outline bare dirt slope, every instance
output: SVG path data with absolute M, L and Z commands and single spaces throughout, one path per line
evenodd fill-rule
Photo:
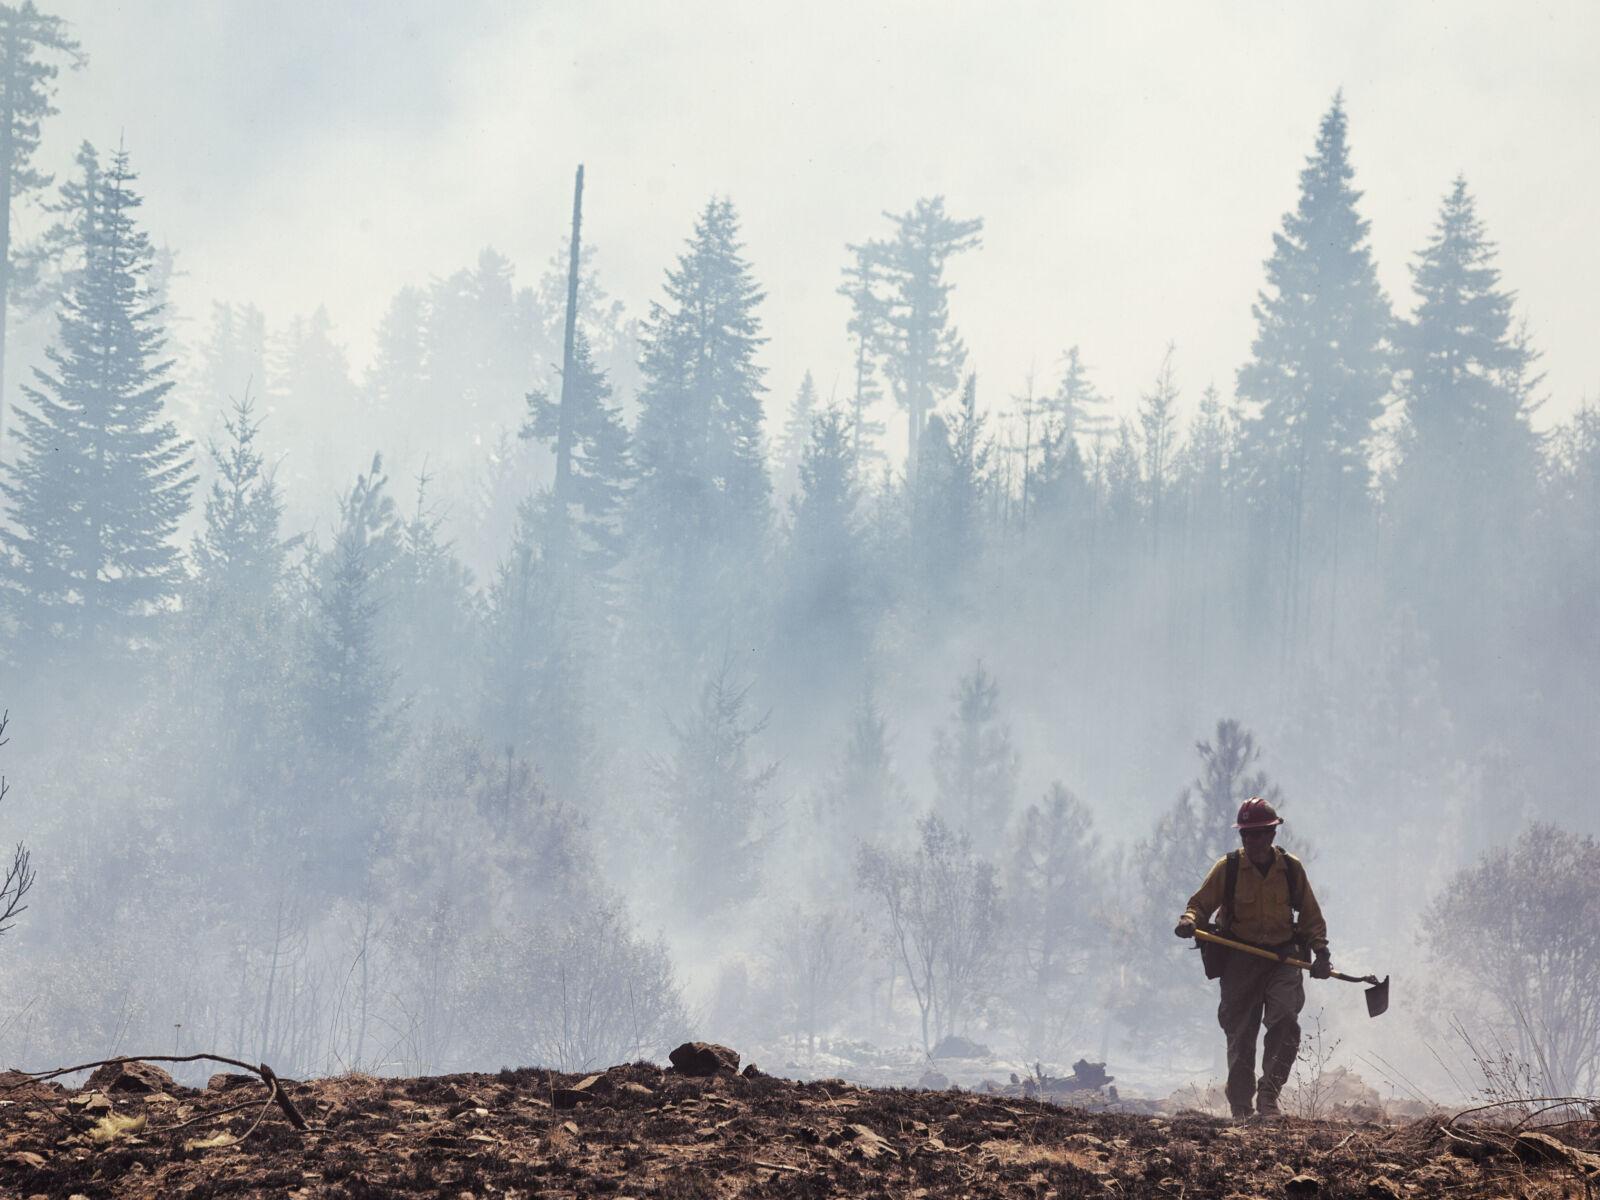
M 689 1076 L 639 1063 L 583 1078 L 531 1070 L 407 1079 L 352 1076 L 286 1085 L 310 1129 L 298 1132 L 253 1076 L 220 1076 L 200 1092 L 168 1084 L 158 1073 L 144 1079 L 156 1092 L 120 1091 L 134 1082 L 103 1077 L 77 1091 L 0 1075 L 0 1195 L 8 1197 L 485 1197 L 539 1196 L 728 1197 L 1167 1197 L 1188 1200 L 1234 1197 L 1584 1196 L 1600 1186 L 1599 1126 L 1592 1122 L 1563 1126 L 1548 1153 L 1515 1154 L 1510 1135 L 1493 1135 L 1489 1154 L 1430 1121 L 1399 1127 L 1288 1120 L 1270 1125 L 1236 1125 L 1206 1116 L 1151 1117 L 1058 1107 L 1033 1100 L 963 1092 L 862 1088 L 836 1081 L 800 1083 L 758 1075 Z

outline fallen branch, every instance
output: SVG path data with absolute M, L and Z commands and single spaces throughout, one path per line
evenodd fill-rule
M 132 1062 L 185 1062 L 208 1061 L 238 1067 L 259 1077 L 269 1090 L 269 1107 L 274 1101 L 293 1126 L 300 1131 L 307 1131 L 309 1126 L 282 1088 L 279 1079 L 270 1067 L 264 1063 L 254 1065 L 233 1058 L 207 1053 L 196 1053 L 187 1055 L 129 1055 L 45 1071 L 19 1072 L 29 1080 L 40 1082 L 104 1066 L 120 1065 Z M 0 1090 L 9 1090 L 23 1085 L 21 1080 Z

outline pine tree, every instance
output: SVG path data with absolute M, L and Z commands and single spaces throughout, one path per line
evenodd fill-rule
M 533 496 L 521 505 L 510 551 L 500 559 L 485 595 L 485 646 L 481 724 L 493 745 L 522 753 L 532 733 L 540 670 L 549 646 L 548 591 L 539 555 L 540 530 L 544 519 Z
M 20 5 L 0 4 L 0 393 L 4 391 L 6 364 L 6 328 L 16 286 L 26 283 L 35 265 L 32 254 L 18 254 L 12 243 L 12 212 L 15 202 L 49 185 L 51 177 L 35 169 L 31 162 L 40 142 L 42 120 L 57 113 L 52 100 L 61 59 L 71 68 L 80 68 L 86 60 L 63 19 L 43 13 L 29 0 Z M 0 394 L 0 449 L 3 445 L 6 406 Z
M 638 479 L 630 506 L 630 526 L 647 588 L 671 627 L 667 638 L 683 653 L 700 655 L 733 617 L 771 520 L 771 493 L 761 432 L 763 373 L 755 355 L 765 341 L 756 309 L 763 297 L 742 254 L 738 223 L 731 201 L 712 199 L 699 216 L 686 251 L 667 275 L 665 302 L 654 303 L 643 333 L 643 388 L 634 440 Z
M 1073 345 L 1062 356 L 1062 377 L 1054 393 L 1042 398 L 1040 407 L 1056 424 L 1058 432 L 1082 440 L 1091 441 L 1110 432 L 1114 422 L 1106 409 L 1109 403 L 1094 386 L 1082 361 L 1079 346 Z
M 306 631 L 306 728 L 312 740 L 320 744 L 345 771 L 359 771 L 375 759 L 386 724 L 395 674 L 385 657 L 381 615 L 389 598 L 398 550 L 398 513 L 387 488 L 381 457 L 375 456 L 368 471 L 360 475 L 339 501 L 339 522 L 332 546 L 313 563 Z
M 846 327 L 852 346 L 853 382 L 851 404 L 852 454 L 858 476 L 864 479 L 873 465 L 887 458 L 878 442 L 887 428 L 884 423 L 871 417 L 871 409 L 883 396 L 877 377 L 876 361 L 885 335 L 886 303 L 874 293 L 875 272 L 870 257 L 858 248 L 854 260 L 843 269 L 844 281 L 837 290 L 851 302 L 851 317 Z
M 816 414 L 817 392 L 812 373 L 807 370 L 787 414 L 777 446 L 777 457 L 780 494 L 792 494 L 797 484 L 801 459 L 812 439 L 812 423 Z
M 998 683 L 980 661 L 970 673 L 962 676 L 952 697 L 955 706 L 949 727 L 937 730 L 932 758 L 939 808 L 957 829 L 965 831 L 979 848 L 998 846 L 1015 800 L 1020 758 L 1012 743 L 1009 728 L 1000 715 Z
M 533 314 L 531 296 L 516 290 L 512 263 L 490 246 L 481 251 L 473 268 L 460 270 L 433 283 L 428 293 L 424 331 L 427 396 L 433 412 L 432 429 L 457 441 L 463 435 L 517 422 L 533 366 L 528 355 Z
M 282 500 L 259 444 L 260 422 L 248 394 L 222 419 L 227 441 L 208 444 L 214 475 L 204 506 L 204 525 L 192 541 L 190 555 L 195 569 L 184 607 L 184 633 L 174 675 L 179 684 L 171 707 L 187 712 L 194 738 L 207 748 L 196 756 L 213 778 L 200 786 L 221 786 L 217 816 L 223 823 L 241 816 L 227 801 L 271 792 L 284 765 L 283 742 L 292 732 L 285 704 L 293 655 L 285 642 L 285 558 L 293 543 L 281 540 Z
M 362 391 L 366 408 L 373 418 L 403 430 L 423 421 L 429 428 L 429 372 L 426 341 L 427 303 L 423 291 L 407 285 L 397 292 L 380 321 L 374 355 L 363 380 Z
M 1016 953 L 1014 1005 L 1028 1052 L 1043 1057 L 1059 1056 L 1092 1001 L 1082 981 L 1091 956 L 1102 949 L 1098 923 L 1105 897 L 1099 841 L 1089 808 L 1060 782 L 1054 782 L 1039 802 L 1029 805 L 1022 815 L 1014 840 L 1004 888 Z
M 698 703 L 685 720 L 672 722 L 673 755 L 655 764 L 655 776 L 665 807 L 674 823 L 683 900 L 694 914 L 707 917 L 729 904 L 750 898 L 759 873 L 759 822 L 767 803 L 766 794 L 778 769 L 776 763 L 756 768 L 751 763 L 751 743 L 767 726 L 764 718 L 752 720 L 746 713 L 749 687 L 734 684 L 732 662 L 726 658 L 701 689 Z
M 799 491 L 790 501 L 791 525 L 781 558 L 781 589 L 777 600 L 775 664 L 784 706 L 801 712 L 844 702 L 858 689 L 870 646 L 870 565 L 861 537 L 860 488 L 855 473 L 849 424 L 836 408 L 813 419 L 811 436 L 797 465 Z
M 248 396 L 234 403 L 232 415 L 222 418 L 229 439 L 223 447 L 211 442 L 208 448 L 216 473 L 204 506 L 204 529 L 195 537 L 191 550 L 201 611 L 214 604 L 224 608 L 270 603 L 283 574 L 285 547 L 279 538 L 283 506 L 275 481 L 256 442 L 262 422 L 256 418 L 254 402 Z
M 912 537 L 922 585 L 937 593 L 952 597 L 968 590 L 983 550 L 983 506 L 991 484 L 990 472 L 991 444 L 986 434 L 986 417 L 976 409 L 976 375 L 968 375 L 953 422 L 948 424 L 936 413 L 928 419 L 924 441 L 924 469 L 913 485 Z
M 194 386 L 202 403 L 213 406 L 259 393 L 265 387 L 267 339 L 264 314 L 254 305 L 213 302 L 209 332 L 199 351 L 199 367 Z
M 1238 372 L 1237 392 L 1255 410 L 1244 426 L 1244 454 L 1253 478 L 1253 499 L 1262 525 L 1265 579 L 1283 606 L 1281 632 L 1290 645 L 1303 635 L 1307 618 L 1305 593 L 1312 573 L 1326 567 L 1337 577 L 1339 550 L 1368 511 L 1372 479 L 1369 446 L 1389 388 L 1391 318 L 1388 302 L 1377 281 L 1368 238 L 1369 223 L 1359 215 L 1346 139 L 1347 123 L 1342 97 L 1336 97 L 1321 123 L 1315 149 L 1301 173 L 1298 207 L 1284 217 L 1267 269 L 1267 285 L 1251 309 L 1258 325 L 1251 358 Z
M 1512 323 L 1513 294 L 1500 288 L 1494 245 L 1489 242 L 1464 179 L 1457 178 L 1445 199 L 1432 238 L 1411 269 L 1418 301 L 1415 319 L 1404 330 L 1402 394 L 1405 414 L 1393 493 L 1395 571 L 1424 612 L 1446 663 L 1483 658 L 1476 652 L 1510 622 L 1505 606 L 1523 570 L 1518 569 L 1538 486 L 1540 441 L 1530 425 L 1535 356 Z
M 587 335 L 581 329 L 575 334 L 574 379 L 566 394 L 573 407 L 573 439 L 569 488 L 573 510 L 562 515 L 553 494 L 539 497 L 538 535 L 541 555 L 558 574 L 564 571 L 562 556 L 571 550 L 573 566 L 592 584 L 601 585 L 621 562 L 626 548 L 621 522 L 632 474 L 629 438 L 618 408 L 611 403 L 612 388 L 605 372 L 595 365 Z M 559 434 L 559 404 L 542 390 L 527 396 L 528 416 L 520 433 L 553 449 Z
M 407 701 L 438 717 L 455 711 L 464 697 L 466 664 L 459 650 L 473 636 L 473 574 L 459 562 L 452 543 L 443 536 L 443 516 L 427 497 L 431 477 L 424 473 L 418 477 L 414 507 L 406 519 L 396 521 L 394 555 L 385 625 L 388 637 L 384 658 L 395 665 L 398 688 Z
M 267 410 L 281 444 L 291 448 L 282 465 L 286 495 L 291 499 L 313 493 L 330 481 L 347 478 L 344 447 L 356 436 L 359 413 L 346 350 L 338 338 L 326 306 L 319 305 L 309 317 L 296 316 L 276 338 L 270 353 Z
M 1142 395 L 1138 415 L 1141 434 L 1142 467 L 1147 509 L 1150 519 L 1152 555 L 1160 556 L 1163 523 L 1163 506 L 1169 490 L 1171 469 L 1175 455 L 1177 387 L 1173 375 L 1174 346 L 1169 344 L 1151 390 Z
M 9 502 L 12 527 L 0 534 L 11 553 L 7 591 L 23 645 L 33 652 L 68 645 L 96 653 L 117 653 L 149 639 L 164 605 L 176 595 L 182 574 L 178 550 L 172 540 L 195 483 L 189 449 L 164 414 L 170 388 L 160 307 L 151 304 L 145 281 L 153 257 L 147 236 L 133 221 L 140 202 L 126 151 L 119 150 L 103 175 L 91 148 L 80 153 L 85 201 L 93 217 L 80 226 L 82 267 L 60 310 L 57 341 L 48 352 L 49 367 L 35 370 L 35 385 L 22 389 L 30 407 L 18 408 L 20 453 L 0 488 Z
M 895 227 L 892 238 L 849 247 L 858 258 L 858 271 L 873 281 L 873 292 L 880 302 L 878 346 L 897 402 L 908 414 L 907 479 L 915 485 L 926 420 L 937 403 L 957 385 L 966 362 L 966 350 L 949 316 L 948 297 L 953 285 L 944 280 L 945 265 L 950 258 L 980 245 L 981 219 L 955 220 L 946 214 L 942 197 L 918 200 L 911 210 L 901 215 L 885 214 Z
M 908 813 L 908 795 L 894 767 L 889 724 L 870 683 L 864 685 L 849 721 L 849 733 L 837 765 L 823 791 L 823 811 L 848 830 L 854 841 L 872 841 L 883 837 L 894 841 Z

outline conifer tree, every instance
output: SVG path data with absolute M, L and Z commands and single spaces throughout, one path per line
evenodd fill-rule
M 11 553 L 6 590 L 24 647 L 34 652 L 69 645 L 98 653 L 116 653 L 150 638 L 163 606 L 175 596 L 181 579 L 179 552 L 172 540 L 195 484 L 188 444 L 180 439 L 164 409 L 171 382 L 159 307 L 151 302 L 145 281 L 153 258 L 147 235 L 134 222 L 140 201 L 126 151 L 118 150 L 104 174 L 91 147 L 81 151 L 83 201 L 92 217 L 80 223 L 82 266 L 59 314 L 58 337 L 18 410 L 20 453 L 0 487 L 10 506 L 11 527 L 0 534 Z
M 812 433 L 797 466 L 799 491 L 790 501 L 791 523 L 781 562 L 781 590 L 777 600 L 775 660 L 785 706 L 800 711 L 844 703 L 858 689 L 870 644 L 870 564 L 861 539 L 860 490 L 855 471 L 849 424 L 837 409 L 830 409 L 812 421 Z
M 1142 467 L 1151 534 L 1151 547 L 1153 555 L 1160 556 L 1164 505 L 1169 488 L 1172 466 L 1175 455 L 1177 387 L 1173 375 L 1174 346 L 1169 344 L 1151 390 L 1142 395 L 1138 415 L 1141 434 Z
M 529 497 L 520 507 L 513 540 L 507 554 L 500 559 L 485 594 L 485 650 L 480 723 L 494 746 L 522 753 L 534 728 L 534 707 L 538 691 L 538 676 L 549 645 L 548 590 L 540 562 L 539 531 L 544 520 L 534 497 Z
M 346 771 L 363 769 L 376 756 L 389 708 L 396 673 L 385 657 L 381 615 L 389 598 L 398 550 L 398 512 L 388 490 L 380 456 L 375 456 L 369 469 L 339 499 L 339 521 L 332 546 L 313 562 L 306 636 L 305 695 L 307 731 Z
M 1053 782 L 1043 797 L 1023 812 L 1014 838 L 1004 886 L 1015 956 L 1016 988 L 1013 1003 L 1029 1054 L 1058 1056 L 1092 1001 L 1082 979 L 1091 956 L 1103 948 L 1099 919 L 1105 896 L 1098 838 L 1090 809 L 1060 782 Z
M 953 286 L 944 279 L 945 265 L 952 256 L 980 246 L 981 219 L 955 220 L 946 214 L 942 197 L 918 200 L 910 212 L 884 215 L 894 224 L 893 237 L 849 247 L 858 259 L 858 272 L 871 279 L 880 305 L 879 344 L 883 365 L 896 399 L 908 416 L 907 480 L 915 484 L 926 419 L 940 399 L 956 387 L 967 359 L 964 344 L 949 318 L 948 296 Z
M 1055 391 L 1041 399 L 1040 407 L 1055 423 L 1056 431 L 1087 442 L 1110 432 L 1114 421 L 1106 410 L 1108 402 L 1093 385 L 1077 345 L 1072 345 L 1062 357 L 1062 377 Z
M 429 392 L 426 333 L 427 300 L 419 288 L 407 286 L 397 292 L 379 323 L 374 355 L 365 375 L 362 388 L 365 405 L 373 417 L 401 429 L 428 418 L 426 398 Z
M 846 826 L 855 840 L 872 841 L 881 838 L 895 839 L 909 813 L 907 792 L 894 767 L 889 723 L 870 682 L 864 684 L 849 721 L 849 732 L 838 763 L 824 790 L 824 808 Z
M 998 847 L 1015 799 L 1020 760 L 1000 711 L 998 683 L 980 661 L 971 672 L 961 677 L 952 698 L 955 705 L 950 725 L 936 732 L 933 761 L 939 808 L 957 829 L 965 831 L 981 849 Z
M 751 718 L 747 711 L 749 687 L 734 683 L 732 661 L 725 658 L 701 689 L 698 702 L 685 719 L 671 723 L 674 747 L 671 757 L 655 764 L 656 783 L 674 827 L 683 900 L 694 915 L 709 916 L 730 903 L 748 899 L 758 878 L 760 863 L 759 831 L 769 789 L 778 769 L 775 763 L 758 767 L 751 763 L 752 743 L 766 727 L 766 718 Z
M 780 482 L 779 491 L 784 494 L 792 493 L 797 484 L 801 458 L 812 441 L 812 419 L 816 416 L 817 392 L 812 373 L 807 370 L 787 413 L 777 447 L 777 459 Z
M 174 708 L 186 710 L 193 729 L 211 742 L 201 766 L 235 798 L 241 792 L 270 791 L 283 764 L 282 743 L 292 733 L 285 702 L 294 657 L 285 643 L 285 558 L 292 544 L 281 539 L 282 500 L 259 443 L 261 423 L 248 393 L 222 418 L 227 440 L 208 444 L 214 475 L 204 506 L 204 524 L 192 541 L 190 555 L 194 570 L 184 608 L 185 623 Z M 225 802 L 216 814 L 224 822 L 239 815 Z
M 226 399 L 235 404 L 243 397 L 260 394 L 265 387 L 267 342 L 265 316 L 256 305 L 213 302 L 209 330 L 199 349 L 199 365 L 192 385 L 203 405 L 214 406 Z
M 227 608 L 270 603 L 283 573 L 285 548 L 279 537 L 283 508 L 277 485 L 257 444 L 260 427 L 253 400 L 246 394 L 223 419 L 228 442 L 208 445 L 216 474 L 204 504 L 204 529 L 195 537 L 191 551 L 202 612 L 211 605 Z
M 1281 597 L 1284 610 L 1281 632 L 1290 644 L 1303 634 L 1307 618 L 1304 591 L 1313 569 L 1332 563 L 1368 511 L 1372 479 L 1370 443 L 1389 388 L 1391 319 L 1388 301 L 1378 283 L 1368 240 L 1369 223 L 1359 215 L 1346 139 L 1347 121 L 1342 96 L 1337 96 L 1321 123 L 1315 148 L 1301 173 L 1298 207 L 1285 216 L 1266 267 L 1268 283 L 1251 309 L 1258 323 L 1250 360 L 1238 370 L 1237 393 L 1254 410 L 1244 426 L 1244 448 L 1263 536 L 1261 565 L 1272 594 Z
M 992 448 L 986 432 L 987 417 L 977 411 L 975 374 L 967 376 L 953 421 L 947 425 L 938 413 L 928 419 L 924 441 L 924 469 L 911 487 L 913 496 L 912 527 L 913 547 L 923 586 L 938 594 L 957 596 L 968 590 L 983 550 L 983 504 L 991 484 L 990 463 Z
M 886 458 L 878 440 L 885 432 L 885 423 L 871 416 L 872 407 L 883 397 L 877 377 L 876 362 L 885 333 L 885 303 L 873 290 L 875 274 L 870 257 L 858 248 L 855 258 L 843 270 L 844 280 L 837 291 L 851 302 L 851 316 L 846 328 L 852 345 L 853 379 L 851 402 L 852 453 L 858 477 L 865 479 L 872 465 Z
M 643 334 L 643 387 L 634 438 L 638 479 L 629 509 L 632 535 L 648 590 L 673 627 L 668 636 L 682 652 L 700 655 L 732 617 L 770 523 L 771 493 L 761 430 L 764 370 L 755 359 L 764 341 L 757 307 L 763 296 L 742 253 L 737 216 L 730 200 L 713 198 L 702 211 L 687 248 L 667 275 L 664 302 L 653 303 Z
M 7 406 L 3 397 L 6 363 L 6 327 L 16 286 L 28 281 L 33 255 L 19 255 L 13 245 L 11 216 L 15 202 L 50 184 L 50 176 L 33 168 L 33 156 L 39 144 L 43 119 L 56 113 L 53 97 L 61 60 L 76 69 L 86 61 L 65 20 L 40 11 L 31 0 L 18 5 L 0 3 L 0 449 L 3 449 Z
M 537 531 L 542 555 L 553 570 L 565 571 L 561 556 L 571 550 L 571 566 L 596 585 L 606 580 L 622 560 L 626 549 L 621 522 L 632 474 L 629 438 L 618 407 L 611 402 L 612 388 L 605 372 L 596 366 L 586 333 L 576 332 L 573 361 L 574 379 L 565 394 L 573 407 L 572 445 L 569 487 L 572 509 L 563 515 L 552 494 L 539 497 Z M 542 390 L 527 396 L 528 416 L 520 433 L 553 449 L 559 433 L 559 404 Z
M 1504 605 L 1520 579 L 1527 522 L 1534 508 L 1540 462 L 1538 437 L 1530 425 L 1536 356 L 1512 324 L 1513 294 L 1500 288 L 1493 243 L 1489 242 L 1464 179 L 1458 177 L 1444 200 L 1432 237 L 1411 269 L 1418 301 L 1415 319 L 1404 328 L 1401 389 L 1405 414 L 1393 491 L 1395 571 L 1412 599 L 1424 609 L 1446 663 L 1477 655 L 1461 655 L 1508 623 Z

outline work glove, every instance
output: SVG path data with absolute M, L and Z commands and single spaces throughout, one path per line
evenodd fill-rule
M 1174 930 L 1175 935 L 1180 938 L 1194 938 L 1196 924 L 1193 918 L 1186 915 L 1179 920 Z
M 1314 950 L 1313 961 L 1309 973 L 1312 978 L 1319 979 L 1326 979 L 1330 977 L 1332 969 L 1329 950 L 1326 946 Z

